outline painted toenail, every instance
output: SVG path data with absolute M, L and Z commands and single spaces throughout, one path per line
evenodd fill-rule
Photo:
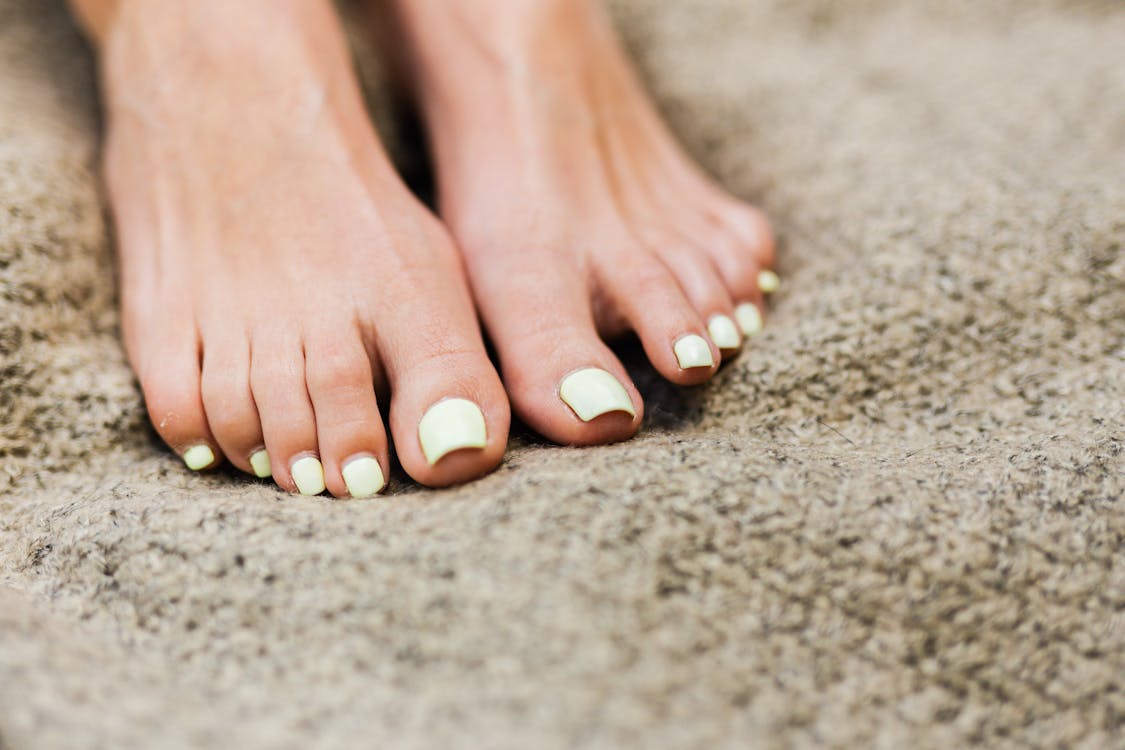
M 757 281 L 760 290 L 766 294 L 773 294 L 780 288 L 780 278 L 774 271 L 766 269 L 759 272 Z
M 726 315 L 715 315 L 710 320 L 708 326 L 709 335 L 717 347 L 724 350 L 732 350 L 737 349 L 741 346 L 742 338 L 733 320 Z
M 382 490 L 385 485 L 385 478 L 379 462 L 375 458 L 365 456 L 350 460 L 343 467 L 342 474 L 349 493 L 353 498 L 364 498 L 373 496 Z
M 267 478 L 272 476 L 272 468 L 268 451 L 261 449 L 252 454 L 248 459 L 254 474 L 259 478 Z
M 635 418 L 636 412 L 628 392 L 618 379 L 608 372 L 598 368 L 586 368 L 567 375 L 560 384 L 559 393 L 560 397 L 582 421 L 588 422 L 604 414 L 617 411 L 624 412 Z
M 485 448 L 487 444 L 487 434 L 485 420 L 481 409 L 471 401 L 459 398 L 449 398 L 435 404 L 424 414 L 419 423 L 418 432 L 422 449 L 426 459 L 431 466 L 435 464 L 448 453 L 469 448 Z
M 303 495 L 313 496 L 321 494 L 325 489 L 324 471 L 320 460 L 312 456 L 305 456 L 293 462 L 290 471 L 299 492 Z
M 761 314 L 757 306 L 751 303 L 746 303 L 739 305 L 736 309 L 736 316 L 744 335 L 749 338 L 755 336 L 761 332 L 763 327 L 763 322 Z
M 188 468 L 195 471 L 199 471 L 212 465 L 215 461 L 215 455 L 213 451 L 209 446 L 200 444 L 193 446 L 185 451 L 182 457 L 184 462 Z
M 715 364 L 710 346 L 704 338 L 695 334 L 690 334 L 682 337 L 674 343 L 674 351 L 681 369 L 690 369 L 702 367 L 711 367 Z

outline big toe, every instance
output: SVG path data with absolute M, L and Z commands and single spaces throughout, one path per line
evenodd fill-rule
M 500 355 L 506 385 L 515 410 L 529 426 L 552 441 L 563 444 L 584 445 L 608 443 L 627 439 L 636 433 L 642 421 L 643 401 L 624 368 L 598 335 L 591 313 L 588 294 L 577 275 L 546 258 L 534 264 L 535 272 L 490 274 L 478 280 L 482 310 Z
M 407 473 L 421 484 L 436 487 L 452 485 L 479 477 L 499 465 L 506 449 L 510 420 L 509 403 L 500 380 L 485 351 L 467 291 L 454 281 L 455 275 L 447 274 L 417 281 L 420 292 L 408 298 L 412 301 L 387 311 L 380 329 L 380 353 L 391 384 L 390 427 L 398 459 Z

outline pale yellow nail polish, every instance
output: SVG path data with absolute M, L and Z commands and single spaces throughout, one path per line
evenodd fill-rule
M 599 368 L 586 368 L 567 375 L 560 384 L 559 393 L 560 397 L 582 421 L 588 422 L 604 414 L 617 411 L 624 412 L 635 418 L 636 412 L 628 392 L 618 379 L 608 372 Z
M 259 478 L 267 478 L 272 476 L 272 467 L 268 451 L 261 449 L 252 454 L 248 459 L 254 474 Z
M 772 294 L 779 290 L 780 284 L 780 278 L 774 271 L 766 269 L 759 272 L 757 281 L 760 290 L 766 294 Z
M 215 456 L 213 450 L 207 445 L 200 444 L 191 447 L 184 451 L 182 458 L 188 468 L 195 471 L 199 471 L 212 465 L 215 461 Z
M 740 304 L 736 309 L 736 316 L 743 333 L 747 337 L 754 337 L 762 331 L 763 327 L 763 320 L 760 312 L 756 305 L 749 303 Z
M 469 448 L 485 448 L 487 444 L 487 430 L 484 416 L 479 406 L 471 401 L 459 398 L 449 398 L 434 404 L 420 420 L 418 430 L 419 439 L 424 456 L 430 465 L 434 465 L 448 453 Z
M 380 492 L 385 485 L 385 476 L 379 463 L 375 458 L 366 456 L 353 459 L 347 462 L 342 469 L 342 474 L 349 493 L 353 498 L 365 498 L 373 496 Z
M 735 350 L 741 346 L 742 338 L 734 321 L 726 315 L 714 315 L 708 323 L 708 331 L 712 340 L 719 349 L 726 350 Z
M 293 462 L 290 468 L 290 472 L 299 492 L 303 495 L 312 496 L 321 494 L 325 489 L 324 471 L 320 460 L 312 456 L 305 456 Z
M 688 334 L 677 340 L 674 344 L 674 352 L 681 369 L 691 369 L 701 367 L 711 367 L 715 364 L 712 351 L 707 341 L 701 336 L 694 334 Z

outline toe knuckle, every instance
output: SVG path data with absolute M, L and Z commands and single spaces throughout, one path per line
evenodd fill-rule
M 307 361 L 308 382 L 311 388 L 325 390 L 344 388 L 354 388 L 358 386 L 370 386 L 369 364 L 359 353 L 343 346 L 328 346 Z
M 775 244 L 774 232 L 771 223 L 765 213 L 756 207 L 747 205 L 739 205 L 734 213 L 734 227 L 743 245 L 747 246 L 753 258 L 760 263 L 767 264 L 772 263 Z
M 198 401 L 198 386 L 193 386 L 189 379 L 179 376 L 175 371 L 162 368 L 151 368 L 140 375 L 141 388 L 150 410 L 164 411 L 181 410 Z
M 475 348 L 455 342 L 448 341 L 430 349 L 422 366 L 427 367 L 447 369 L 451 372 L 458 373 L 475 370 L 479 363 L 481 355 Z
M 657 302 L 668 293 L 674 283 L 669 274 L 649 258 L 646 262 L 637 264 L 632 273 L 634 290 L 643 298 Z
M 250 378 L 252 390 L 256 392 L 261 389 L 280 384 L 287 384 L 299 379 L 301 375 L 298 359 L 278 356 L 276 357 L 260 356 L 256 354 L 250 365 Z
M 208 408 L 206 414 L 208 423 L 213 432 L 221 436 L 235 434 L 243 431 L 246 425 L 245 410 L 229 404 L 219 405 L 214 408 Z
M 231 394 L 243 393 L 246 389 L 244 376 L 240 379 L 238 371 L 232 367 L 217 367 L 215 368 L 205 368 L 201 383 L 201 394 L 204 402 L 220 402 L 229 400 Z
M 178 376 L 175 371 L 162 369 L 147 370 L 141 375 L 140 380 L 146 408 L 154 425 L 160 433 L 166 436 L 176 430 L 176 425 L 184 423 L 193 423 L 199 421 L 201 410 L 198 381 Z

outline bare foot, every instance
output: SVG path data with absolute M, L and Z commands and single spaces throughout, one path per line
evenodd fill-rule
M 406 41 L 406 54 L 432 141 L 438 171 L 441 214 L 464 253 L 478 308 L 498 349 L 508 393 L 518 414 L 539 432 L 560 443 L 590 444 L 627 438 L 639 427 L 642 402 L 624 369 L 602 338 L 635 329 L 654 367 L 672 382 L 690 386 L 712 377 L 722 357 L 730 357 L 762 327 L 762 292 L 777 285 L 772 271 L 773 239 L 763 214 L 722 192 L 680 149 L 641 88 L 605 13 L 594 0 L 397 0 L 396 21 Z
M 222 460 L 302 493 L 365 496 L 381 490 L 389 466 L 387 434 L 376 402 L 376 391 L 390 393 L 389 427 L 398 456 L 407 473 L 423 484 L 444 485 L 478 477 L 502 459 L 509 426 L 509 403 L 483 345 L 458 253 L 441 225 L 400 183 L 367 119 L 330 0 L 159 0 L 115 4 L 112 12 L 99 16 L 86 0 L 86 16 L 100 47 L 108 125 L 105 162 L 119 242 L 123 322 L 128 351 L 157 431 L 196 470 Z

